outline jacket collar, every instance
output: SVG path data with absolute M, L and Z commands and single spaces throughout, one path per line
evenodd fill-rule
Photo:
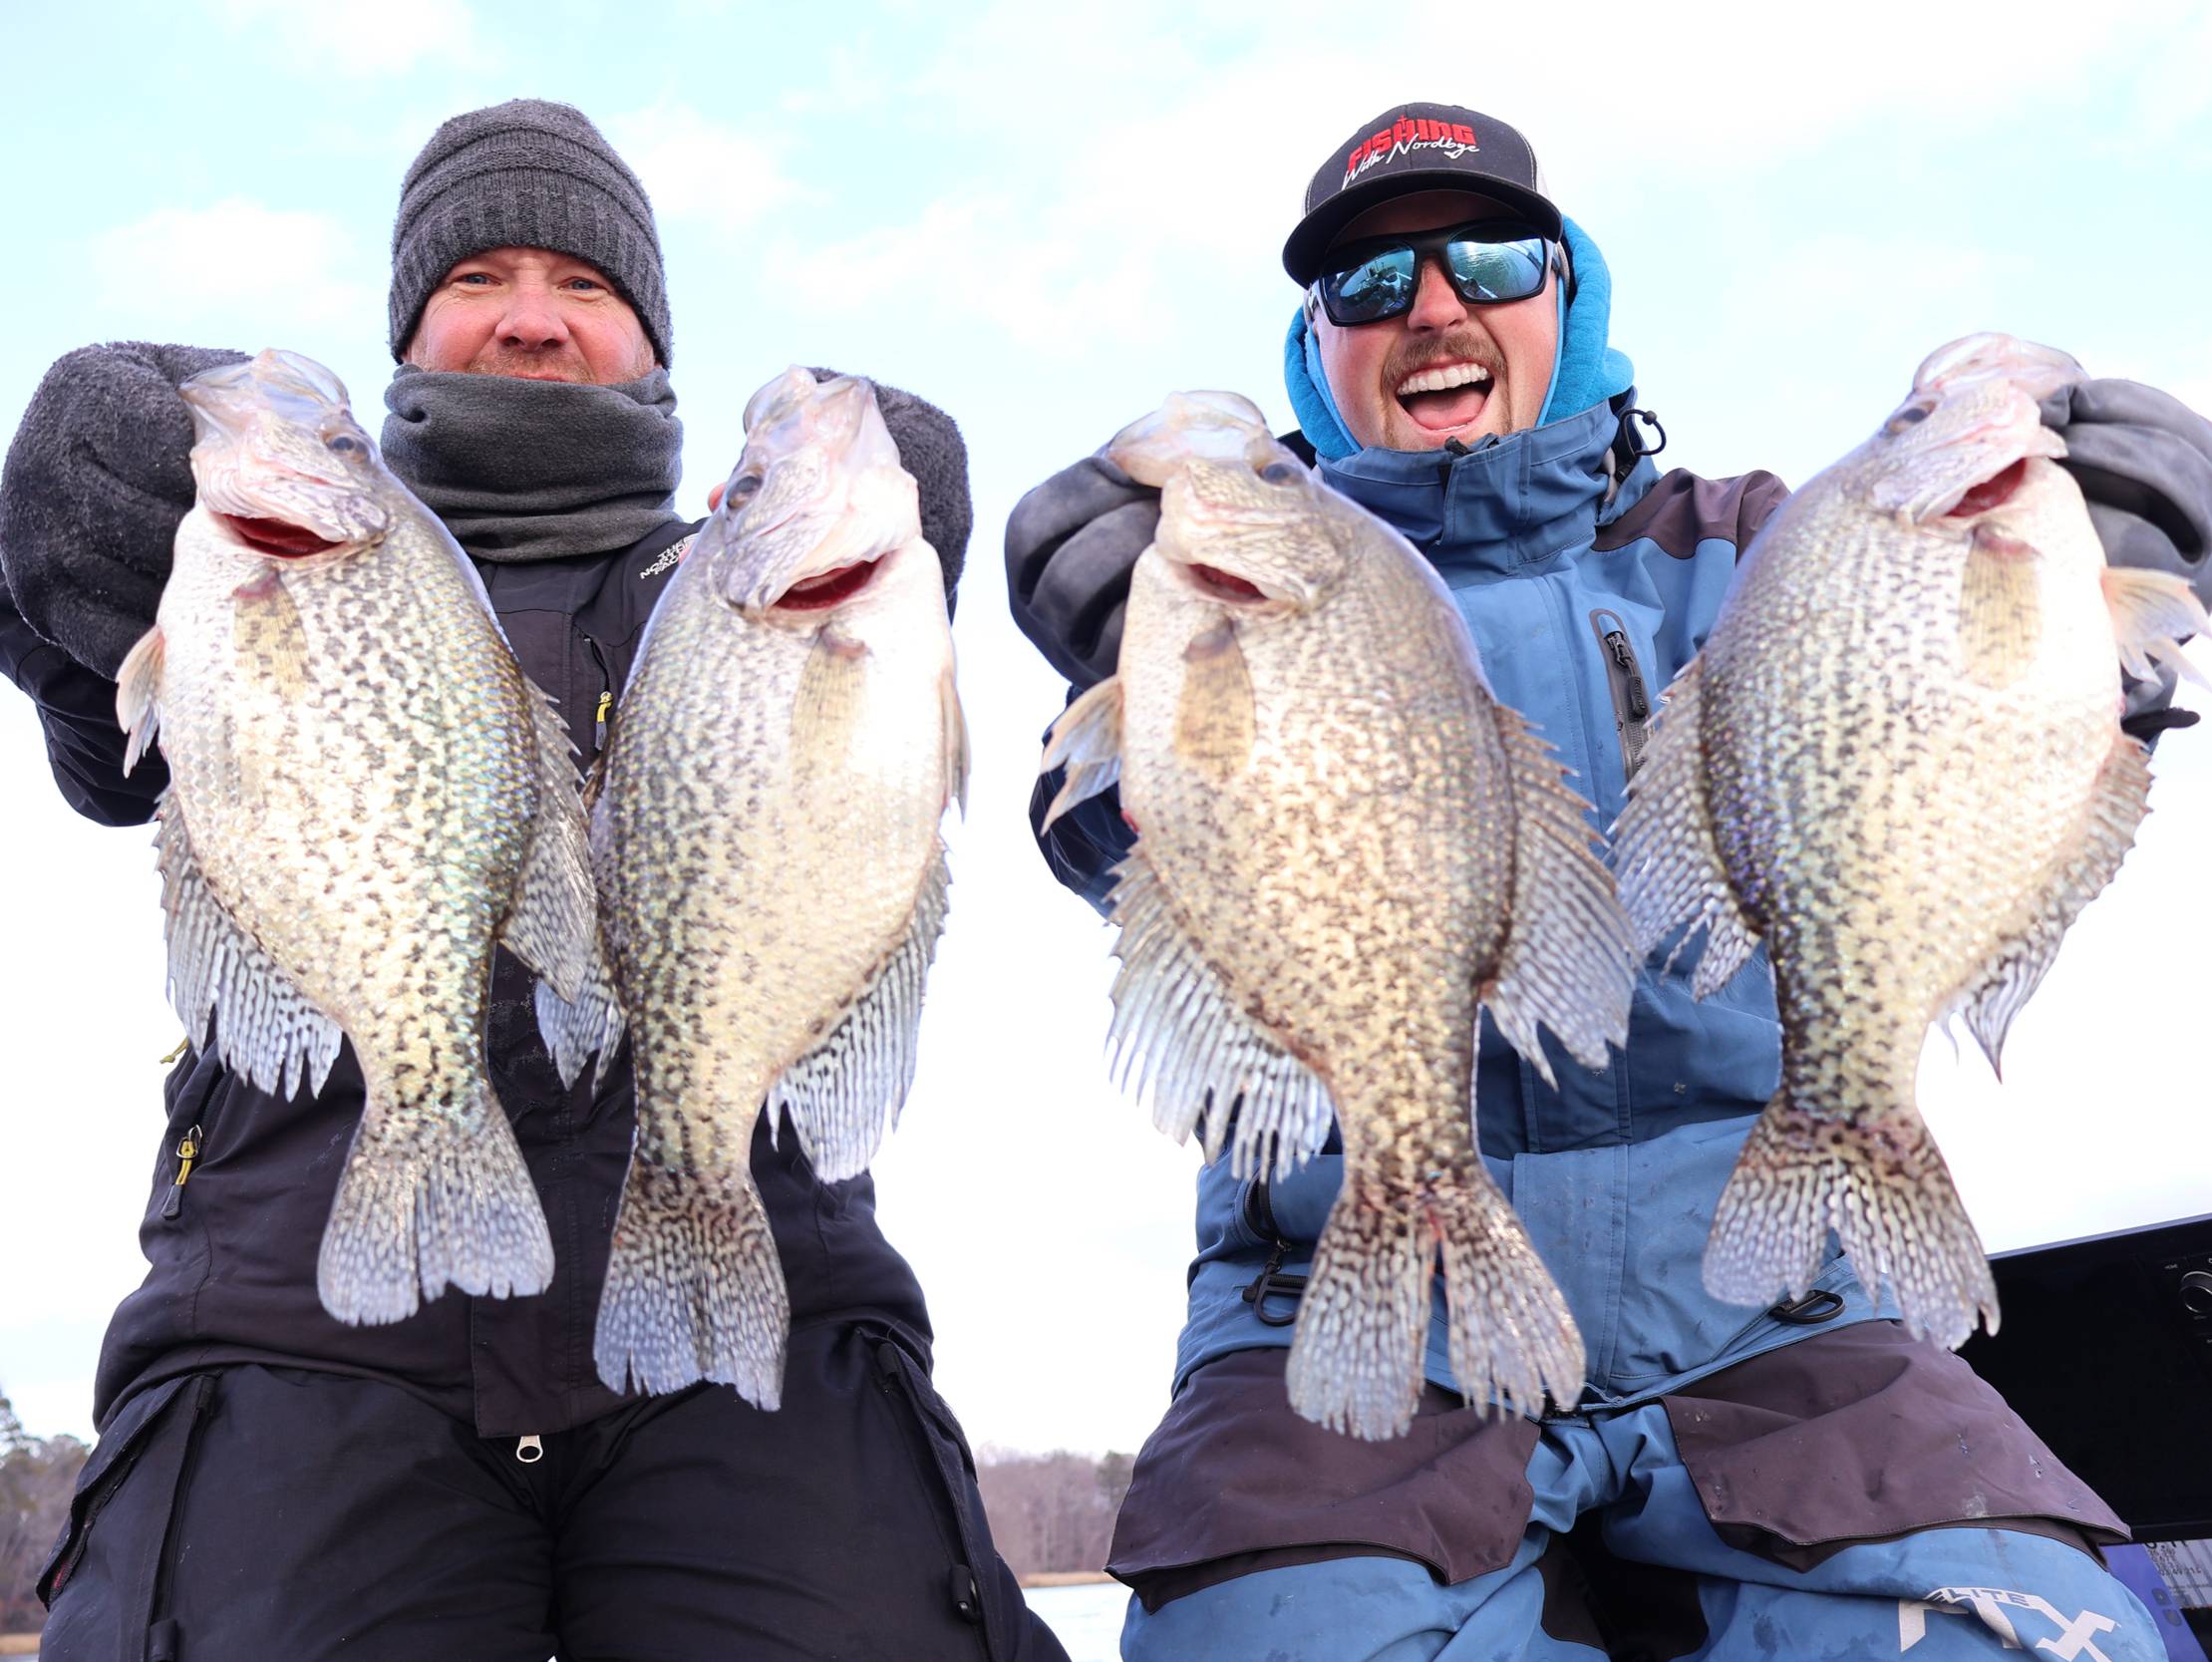
M 1648 458 L 1639 463 L 1608 500 L 1608 452 L 1619 428 L 1619 409 L 1634 403 L 1633 390 L 1570 417 L 1480 445 L 1460 455 L 1366 448 L 1340 460 L 1320 459 L 1318 467 L 1325 482 L 1397 528 L 1440 569 L 1509 574 L 1589 545 L 1599 525 L 1628 509 L 1658 475 Z

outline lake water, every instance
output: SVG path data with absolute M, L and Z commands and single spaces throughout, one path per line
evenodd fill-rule
M 1072 1662 L 1117 1662 L 1119 1635 L 1129 1592 L 1119 1582 L 1029 1589 L 1024 1593 L 1030 1608 L 1052 1628 L 1068 1652 Z

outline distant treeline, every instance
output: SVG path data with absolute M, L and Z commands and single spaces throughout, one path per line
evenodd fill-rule
M 7 1398 L 0 1394 L 0 1633 L 37 1631 L 45 1616 L 35 1594 L 35 1582 L 47 1556 L 58 1539 L 88 1448 L 69 1435 L 40 1440 L 27 1435 Z
M 1106 1561 L 1115 1514 L 1129 1486 L 1133 1457 L 1115 1452 L 1099 1458 L 1065 1452 L 1040 1455 L 1011 1454 L 986 1449 L 978 1458 L 979 1483 L 995 1544 L 1017 1574 L 1103 1570 Z

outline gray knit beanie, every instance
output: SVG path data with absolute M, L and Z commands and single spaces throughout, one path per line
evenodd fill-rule
M 455 264 L 496 246 L 540 247 L 584 260 L 606 275 L 636 312 L 661 365 L 671 366 L 670 322 L 661 251 L 650 203 L 636 176 L 582 113 L 562 103 L 522 98 L 449 119 L 439 128 L 408 169 L 392 234 L 393 271 L 388 303 L 393 356 L 402 358 L 432 290 Z

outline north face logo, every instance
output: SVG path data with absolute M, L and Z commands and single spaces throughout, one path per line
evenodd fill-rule
M 1925 1638 L 1928 1614 L 1979 1618 L 1998 1638 L 2004 1650 L 2027 1649 L 2010 1611 L 2032 1611 L 2058 1631 L 2056 1637 L 2036 1637 L 2034 1649 L 2051 1653 L 2061 1662 L 2084 1658 L 2089 1662 L 2111 1662 L 2110 1657 L 2093 1642 L 2097 1636 L 2117 1630 L 2116 1621 L 2093 1611 L 2084 1611 L 2070 1620 L 2040 1595 L 2003 1589 L 1946 1586 L 1929 1592 L 1922 1600 L 1899 1600 L 1900 1654 L 1910 1652 Z

